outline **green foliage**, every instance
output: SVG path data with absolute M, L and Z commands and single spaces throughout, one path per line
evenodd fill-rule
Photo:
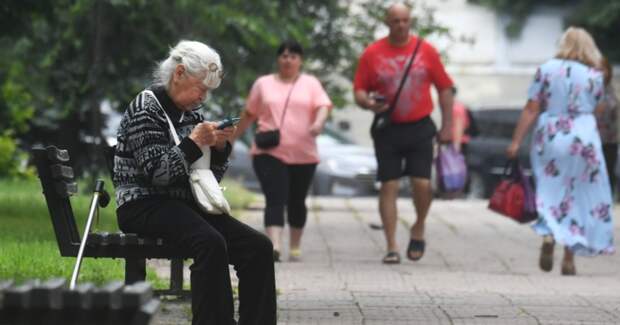
M 306 49 L 305 69 L 321 78 L 336 106 L 345 105 L 345 94 L 351 91 L 333 78 L 336 73 L 350 79 L 359 51 L 373 38 L 376 29 L 382 22 L 386 1 L 362 1 L 362 12 L 351 12 L 352 0 L 279 1 L 271 0 L 190 1 L 102 0 L 68 0 L 40 1 L 10 1 L 0 9 L 1 34 L 0 73 L 0 130 L 11 128 L 19 141 L 19 146 L 26 148 L 35 143 L 54 144 L 78 153 L 75 159 L 78 173 L 83 169 L 95 170 L 102 165 L 93 144 L 100 140 L 105 118 L 98 109 L 104 100 L 120 113 L 137 92 L 149 84 L 155 63 L 165 57 L 169 48 L 182 39 L 196 39 L 211 45 L 222 55 L 226 76 L 222 86 L 213 93 L 208 109 L 216 114 L 237 114 L 243 107 L 244 99 L 257 76 L 274 71 L 276 46 L 288 37 L 297 39 Z M 447 31 L 429 19 L 429 14 L 417 25 L 422 34 Z
M 26 154 L 19 149 L 14 138 L 10 136 L 0 134 L 0 178 L 8 178 L 15 179 L 19 178 L 24 179 L 32 179 L 34 176 L 34 169 L 25 165 L 26 159 Z M 8 130 L 7 133 L 11 134 Z
M 0 176 L 8 176 L 12 171 L 15 165 L 13 159 L 16 150 L 16 146 L 14 142 L 10 137 L 4 136 L 0 136 Z M 1 175 L 6 174 L 8 175 Z
M 570 25 L 577 25 L 586 28 L 593 36 L 602 52 L 606 56 L 613 62 L 620 62 L 620 48 L 617 46 L 620 42 L 620 36 L 617 32 L 620 28 L 620 2 L 616 1 L 610 1 L 593 0 L 589 1 L 582 1 L 572 15 L 568 18 L 567 23 Z

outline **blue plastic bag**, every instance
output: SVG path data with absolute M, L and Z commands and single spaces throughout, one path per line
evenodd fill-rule
M 450 144 L 439 145 L 438 154 L 436 161 L 436 166 L 438 186 L 441 191 L 448 192 L 458 192 L 463 190 L 465 186 L 467 178 L 467 168 L 463 154 L 456 150 L 454 146 Z

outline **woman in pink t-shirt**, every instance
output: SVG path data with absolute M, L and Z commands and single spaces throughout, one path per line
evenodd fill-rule
M 467 108 L 464 104 L 459 101 L 455 99 L 453 104 L 452 117 L 452 142 L 456 149 L 466 155 L 467 149 L 467 144 L 469 143 L 470 137 L 466 132 L 470 125 L 469 117 L 467 112 Z M 456 98 L 457 88 L 453 87 L 452 89 L 454 98 Z
M 241 136 L 252 123 L 257 122 L 257 132 L 262 132 L 279 129 L 280 133 L 280 140 L 277 146 L 267 149 L 260 149 L 254 142 L 250 151 L 253 157 L 253 166 L 266 200 L 266 207 L 264 212 L 266 232 L 274 245 L 274 260 L 279 262 L 280 256 L 281 236 L 284 225 L 285 208 L 290 229 L 290 245 L 289 258 L 293 261 L 299 260 L 301 255 L 300 242 L 307 216 L 305 201 L 319 158 L 315 139 L 321 132 L 332 105 L 330 100 L 318 79 L 311 75 L 301 73 L 303 50 L 299 43 L 292 41 L 286 41 L 281 44 L 277 51 L 277 73 L 261 76 L 253 84 L 246 103 L 246 108 L 237 129 L 237 137 Z

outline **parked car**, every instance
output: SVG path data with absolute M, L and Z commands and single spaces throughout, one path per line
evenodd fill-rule
M 320 159 L 311 187 L 311 193 L 315 195 L 339 195 L 346 196 L 369 195 L 377 192 L 378 185 L 375 180 L 377 167 L 373 149 L 358 145 L 338 131 L 330 126 L 326 126 L 322 134 L 317 137 L 317 143 Z M 241 181 L 244 186 L 251 190 L 260 191 L 260 185 L 253 170 L 249 148 L 251 137 L 248 132 L 248 136 L 244 137 L 235 143 L 230 160 L 230 166 L 225 176 Z
M 500 180 L 507 162 L 506 149 L 510 144 L 515 127 L 520 117 L 522 109 L 504 108 L 496 108 L 472 111 L 480 134 L 470 140 L 466 159 L 470 178 L 469 197 L 480 198 L 488 198 Z M 531 130 L 521 145 L 518 156 L 521 165 L 530 173 L 529 151 L 531 139 Z

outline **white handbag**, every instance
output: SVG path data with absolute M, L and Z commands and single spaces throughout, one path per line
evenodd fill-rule
M 197 204 L 204 212 L 217 215 L 224 214 L 230 215 L 231 211 L 230 206 L 223 194 L 223 189 L 218 182 L 210 168 L 211 152 L 209 146 L 201 147 L 203 156 L 197 160 L 190 166 L 189 179 L 191 190 Z M 168 122 L 170 128 L 170 132 L 176 145 L 179 145 L 180 141 L 177 133 L 170 119 L 164 109 L 164 114 Z M 163 111 L 163 108 L 155 96 L 151 91 L 147 91 L 153 96 Z

